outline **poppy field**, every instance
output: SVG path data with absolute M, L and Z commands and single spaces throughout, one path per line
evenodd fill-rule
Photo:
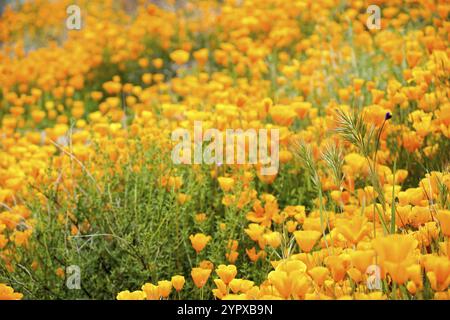
M 0 300 L 35 299 L 68 299 L 171 300 L 187 299 L 254 300 L 289 299 L 302 300 L 450 300 L 450 3 L 445 0 L 220 0 L 54 0 L 31 0 L 0 2 Z M 242 136 L 228 139 L 228 131 L 243 132 Z

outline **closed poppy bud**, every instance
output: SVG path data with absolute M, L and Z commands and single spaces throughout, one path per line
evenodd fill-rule
M 235 277 L 237 273 L 237 269 L 235 265 L 227 265 L 229 266 L 223 265 L 219 265 L 217 269 L 216 268 L 216 273 L 218 274 L 220 278 L 224 283 L 228 285 Z
M 233 250 L 237 250 L 239 244 L 237 240 L 229 240 L 227 245 L 227 249 Z
M 196 287 L 201 288 L 205 285 L 210 275 L 211 271 L 210 269 L 197 268 L 193 268 L 191 272 L 191 275 L 193 280 Z
M 233 264 L 235 263 L 239 255 L 240 254 L 236 251 L 233 251 L 233 250 L 228 253 L 226 253 L 226 257 L 229 262 Z
M 411 293 L 413 295 L 415 294 L 417 290 L 417 286 L 416 285 L 413 281 L 409 281 L 406 286 L 407 289 L 409 293 Z
M 64 278 L 65 274 L 64 269 L 60 267 L 56 270 L 56 275 L 61 278 Z
M 403 169 L 399 170 L 395 173 L 395 183 L 401 183 L 406 179 L 408 175 L 408 171 L 406 170 L 401 170 Z
M 39 265 L 37 261 L 33 261 L 31 265 L 31 268 L 35 271 L 38 269 Z M 1 249 L 1 244 L 0 247 Z
M 176 291 L 181 291 L 185 283 L 185 279 L 184 276 L 178 275 L 176 275 L 171 278 L 171 280 L 172 284 Z

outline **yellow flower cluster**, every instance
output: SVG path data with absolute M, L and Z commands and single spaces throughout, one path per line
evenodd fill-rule
M 52 228 L 58 227 L 65 239 L 106 236 L 106 241 L 129 241 L 114 234 L 115 223 L 109 221 L 109 231 L 95 229 L 101 217 L 92 208 L 78 207 L 81 199 L 99 198 L 112 213 L 116 210 L 108 181 L 119 181 L 113 190 L 138 197 L 138 190 L 126 187 L 132 177 L 154 174 L 146 187 L 171 196 L 169 201 L 177 215 L 171 222 L 180 243 L 172 239 L 174 252 L 183 250 L 183 259 L 171 270 L 152 270 L 159 261 L 143 261 L 147 278 L 140 290 L 111 293 L 119 300 L 148 300 L 187 297 L 235 299 L 450 299 L 450 42 L 449 2 L 444 0 L 408 1 L 375 1 L 381 8 L 381 30 L 366 27 L 368 1 L 311 0 L 289 1 L 276 0 L 166 1 L 160 6 L 137 0 L 135 6 L 119 1 L 78 1 L 83 20 L 82 29 L 70 31 L 62 24 L 70 1 L 38 1 L 7 7 L 0 18 L 0 160 L 0 299 L 22 299 L 22 295 L 7 285 L 24 287 L 6 275 L 18 272 L 17 263 L 29 263 L 24 268 L 44 274 L 46 259 L 23 260 L 23 252 L 43 251 L 42 224 L 35 208 L 57 208 Z M 204 131 L 214 127 L 224 134 L 227 129 L 279 129 L 280 167 L 276 174 L 262 175 L 259 169 L 266 159 L 258 158 L 257 164 L 215 164 L 175 165 L 168 160 L 175 145 L 170 136 L 178 127 L 189 130 L 195 148 L 193 127 L 200 120 Z M 57 281 L 66 279 L 58 256 Z M 156 215 L 167 202 L 162 202 L 148 214 Z M 189 223 L 180 222 L 190 210 Z M 208 186 L 208 192 L 199 191 L 200 186 Z M 170 222 L 160 215 L 162 225 Z M 79 209 L 88 215 L 77 215 Z

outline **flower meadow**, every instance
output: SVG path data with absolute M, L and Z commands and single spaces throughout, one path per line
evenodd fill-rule
M 286 299 L 395 300 L 450 299 L 450 2 L 443 0 L 292 0 L 155 1 L 71 0 L 34 0 L 7 4 L 0 15 L 0 299 L 110 299 L 127 300 L 190 299 L 253 300 Z M 223 139 L 227 129 L 278 131 L 277 139 L 269 139 L 268 146 L 277 146 L 279 165 L 275 173 L 261 173 L 267 159 L 259 156 L 256 163 L 173 161 L 173 132 L 180 128 L 190 133 L 189 147 L 206 149 L 210 143 L 194 132 L 194 123 L 221 133 L 211 140 Z M 65 25 L 70 4 L 80 8 L 81 28 L 72 30 Z M 380 28 L 368 28 L 368 7 L 375 4 L 380 10 Z M 250 151 L 251 137 L 246 135 L 239 145 L 221 144 L 219 148 Z

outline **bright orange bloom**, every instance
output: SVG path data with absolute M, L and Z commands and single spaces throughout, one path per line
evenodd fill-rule
M 202 233 L 198 233 L 194 235 L 190 235 L 190 237 L 189 238 L 194 249 L 196 250 L 197 254 L 201 252 L 205 247 L 207 243 L 211 240 L 211 236 L 207 236 Z
M 270 282 L 278 291 L 282 298 L 287 299 L 292 296 L 295 298 L 304 297 L 304 296 L 309 288 L 309 281 L 305 273 L 306 271 L 306 265 L 302 262 L 298 260 L 288 260 L 280 263 L 275 270 L 269 273 L 268 278 Z
M 218 177 L 218 181 L 221 188 L 224 192 L 228 192 L 229 191 L 233 188 L 234 184 L 234 179 L 229 177 Z
M 312 277 L 314 281 L 317 285 L 322 286 L 324 282 L 328 276 L 330 272 L 328 268 L 320 266 L 319 267 L 315 267 L 308 271 L 308 274 Z
M 393 280 L 399 284 L 403 284 L 407 281 L 408 277 L 406 269 L 416 261 L 414 251 L 418 243 L 414 238 L 408 235 L 399 235 L 396 234 L 378 238 L 377 238 L 372 241 L 374 249 L 379 257 L 379 262 L 386 272 L 391 276 Z
M 160 298 L 160 294 L 158 286 L 155 285 L 151 283 L 147 283 L 143 285 L 141 289 L 146 295 L 147 300 L 159 300 Z
M 435 256 L 431 255 L 424 256 L 423 263 L 425 268 L 427 276 L 430 282 L 432 289 L 436 291 L 443 291 L 448 289 L 450 285 L 450 260 L 446 257 Z
M 170 58 L 177 64 L 180 65 L 185 64 L 189 59 L 189 52 L 182 50 L 175 50 L 170 54 Z
M 202 288 L 206 283 L 211 273 L 211 270 L 209 269 L 197 268 L 193 268 L 191 272 L 191 275 L 195 285 L 199 288 Z
M 131 292 L 128 290 L 118 293 L 116 299 L 119 300 L 145 300 L 146 298 L 146 293 L 140 290 Z M 1 294 L 0 297 L 1 299 Z
M 178 275 L 171 277 L 171 281 L 173 286 L 176 290 L 177 291 L 181 291 L 185 283 L 185 279 L 184 276 Z
M 336 228 L 347 240 L 353 244 L 357 244 L 360 241 L 370 232 L 370 228 L 365 217 L 358 216 L 354 216 L 351 220 L 341 220 L 336 224 Z
M 1 284 L 0 282 L 0 300 L 21 300 L 23 296 L 23 294 L 15 292 L 14 293 L 14 289 L 10 287 L 5 284 Z
M 449 237 L 450 237 L 450 210 L 439 210 L 437 214 L 436 215 L 439 221 L 441 228 L 442 233 L 446 236 Z
M 172 289 L 172 282 L 170 281 L 164 280 L 162 281 L 158 281 L 158 285 L 159 295 L 163 297 L 163 298 L 167 298 L 170 294 Z
M 294 232 L 294 236 L 296 240 L 297 243 L 303 252 L 310 252 L 319 239 L 322 235 L 320 232 L 313 230 L 304 230 L 300 231 L 296 231 Z
M 228 285 L 235 277 L 237 273 L 237 269 L 235 265 L 227 265 L 229 266 L 223 265 L 219 265 L 217 269 L 216 268 L 216 273 L 218 274 L 220 278 L 224 283 Z

